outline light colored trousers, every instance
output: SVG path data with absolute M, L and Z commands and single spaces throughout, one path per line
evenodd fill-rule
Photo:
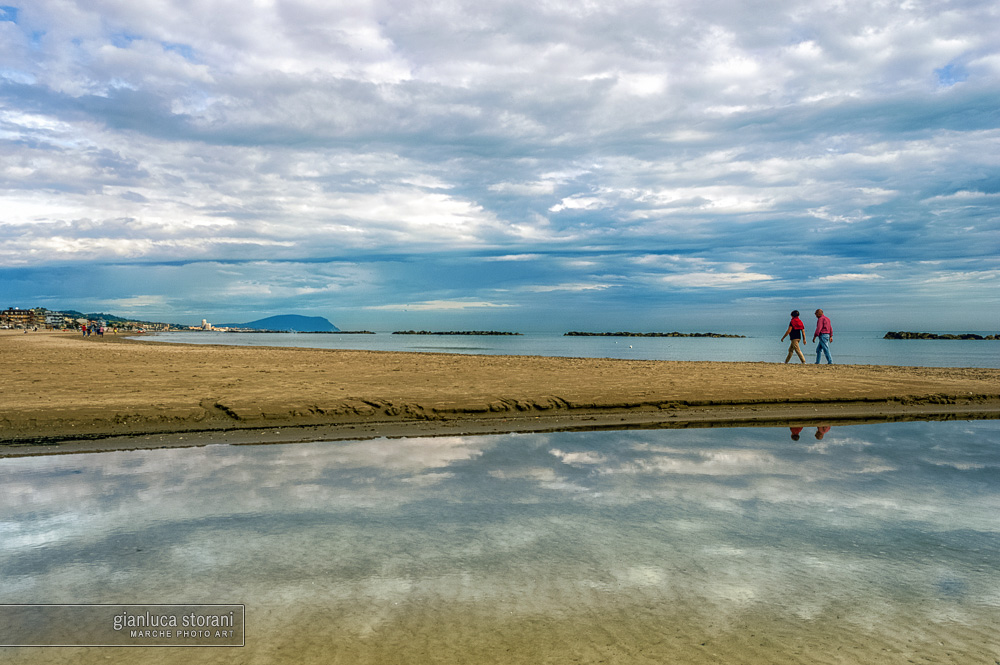
M 790 346 L 786 358 L 785 363 L 789 362 L 793 354 L 796 354 L 802 363 L 806 363 L 804 356 L 801 351 L 799 347 L 800 339 L 790 339 Z

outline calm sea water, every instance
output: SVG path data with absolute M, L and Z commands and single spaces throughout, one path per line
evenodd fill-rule
M 566 337 L 559 333 L 528 333 L 518 336 L 468 336 L 394 335 L 389 332 L 370 335 L 352 335 L 259 333 L 177 332 L 156 334 L 156 340 L 183 343 L 402 351 L 421 351 L 454 353 L 619 358 L 630 359 L 783 362 L 789 343 L 779 341 L 783 330 L 778 330 L 776 334 L 759 334 L 740 339 L 718 338 L 648 338 Z M 916 340 L 883 340 L 884 331 L 876 332 L 843 332 L 835 335 L 832 351 L 835 363 L 941 367 L 1000 367 L 1000 341 Z M 807 344 L 805 351 L 807 362 L 815 362 L 815 345 Z
M 152 663 L 777 663 L 995 663 L 1000 654 L 1000 421 L 953 422 L 817 427 L 559 433 L 151 450 L 0 459 L 0 603 L 245 603 L 247 647 L 210 649 L 2 648 L 3 663 L 103 662 L 126 657 Z

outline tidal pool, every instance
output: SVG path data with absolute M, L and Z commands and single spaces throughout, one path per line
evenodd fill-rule
M 654 430 L 400 439 L 259 446 L 214 445 L 205 447 L 0 459 L 0 603 L 240 603 L 246 606 L 245 648 L 1 648 L 4 663 L 89 663 L 128 658 L 147 663 L 818 663 L 1000 663 L 1000 421 L 966 421 L 833 427 Z

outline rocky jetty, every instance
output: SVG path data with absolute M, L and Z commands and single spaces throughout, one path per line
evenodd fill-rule
M 689 333 L 671 332 L 667 333 L 657 332 L 647 333 L 625 332 L 605 332 L 601 333 L 572 331 L 564 334 L 564 336 L 611 337 L 672 337 L 676 338 L 683 337 L 729 338 L 746 338 L 742 335 L 714 333 L 710 332 L 704 333 Z
M 883 339 L 902 340 L 918 339 L 929 340 L 1000 340 L 1000 334 L 993 334 L 984 336 L 971 333 L 947 334 L 938 334 L 923 332 L 895 332 L 892 331 L 885 333 Z
M 419 331 L 408 330 L 410 331 L 398 331 L 391 333 L 395 335 L 467 335 L 490 336 L 519 336 L 523 333 L 514 332 L 492 331 Z

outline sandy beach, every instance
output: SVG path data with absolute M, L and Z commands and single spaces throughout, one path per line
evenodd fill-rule
M 1000 418 L 1000 369 L 649 361 L 513 356 L 496 356 L 165 344 L 112 336 L 84 338 L 72 333 L 3 331 L 0 335 L 0 359 L 7 371 L 0 389 L 0 454 L 11 454 L 186 445 L 209 442 L 269 442 L 440 434 L 473 434 L 579 428 L 711 426 L 715 425 L 841 422 L 923 418 Z

